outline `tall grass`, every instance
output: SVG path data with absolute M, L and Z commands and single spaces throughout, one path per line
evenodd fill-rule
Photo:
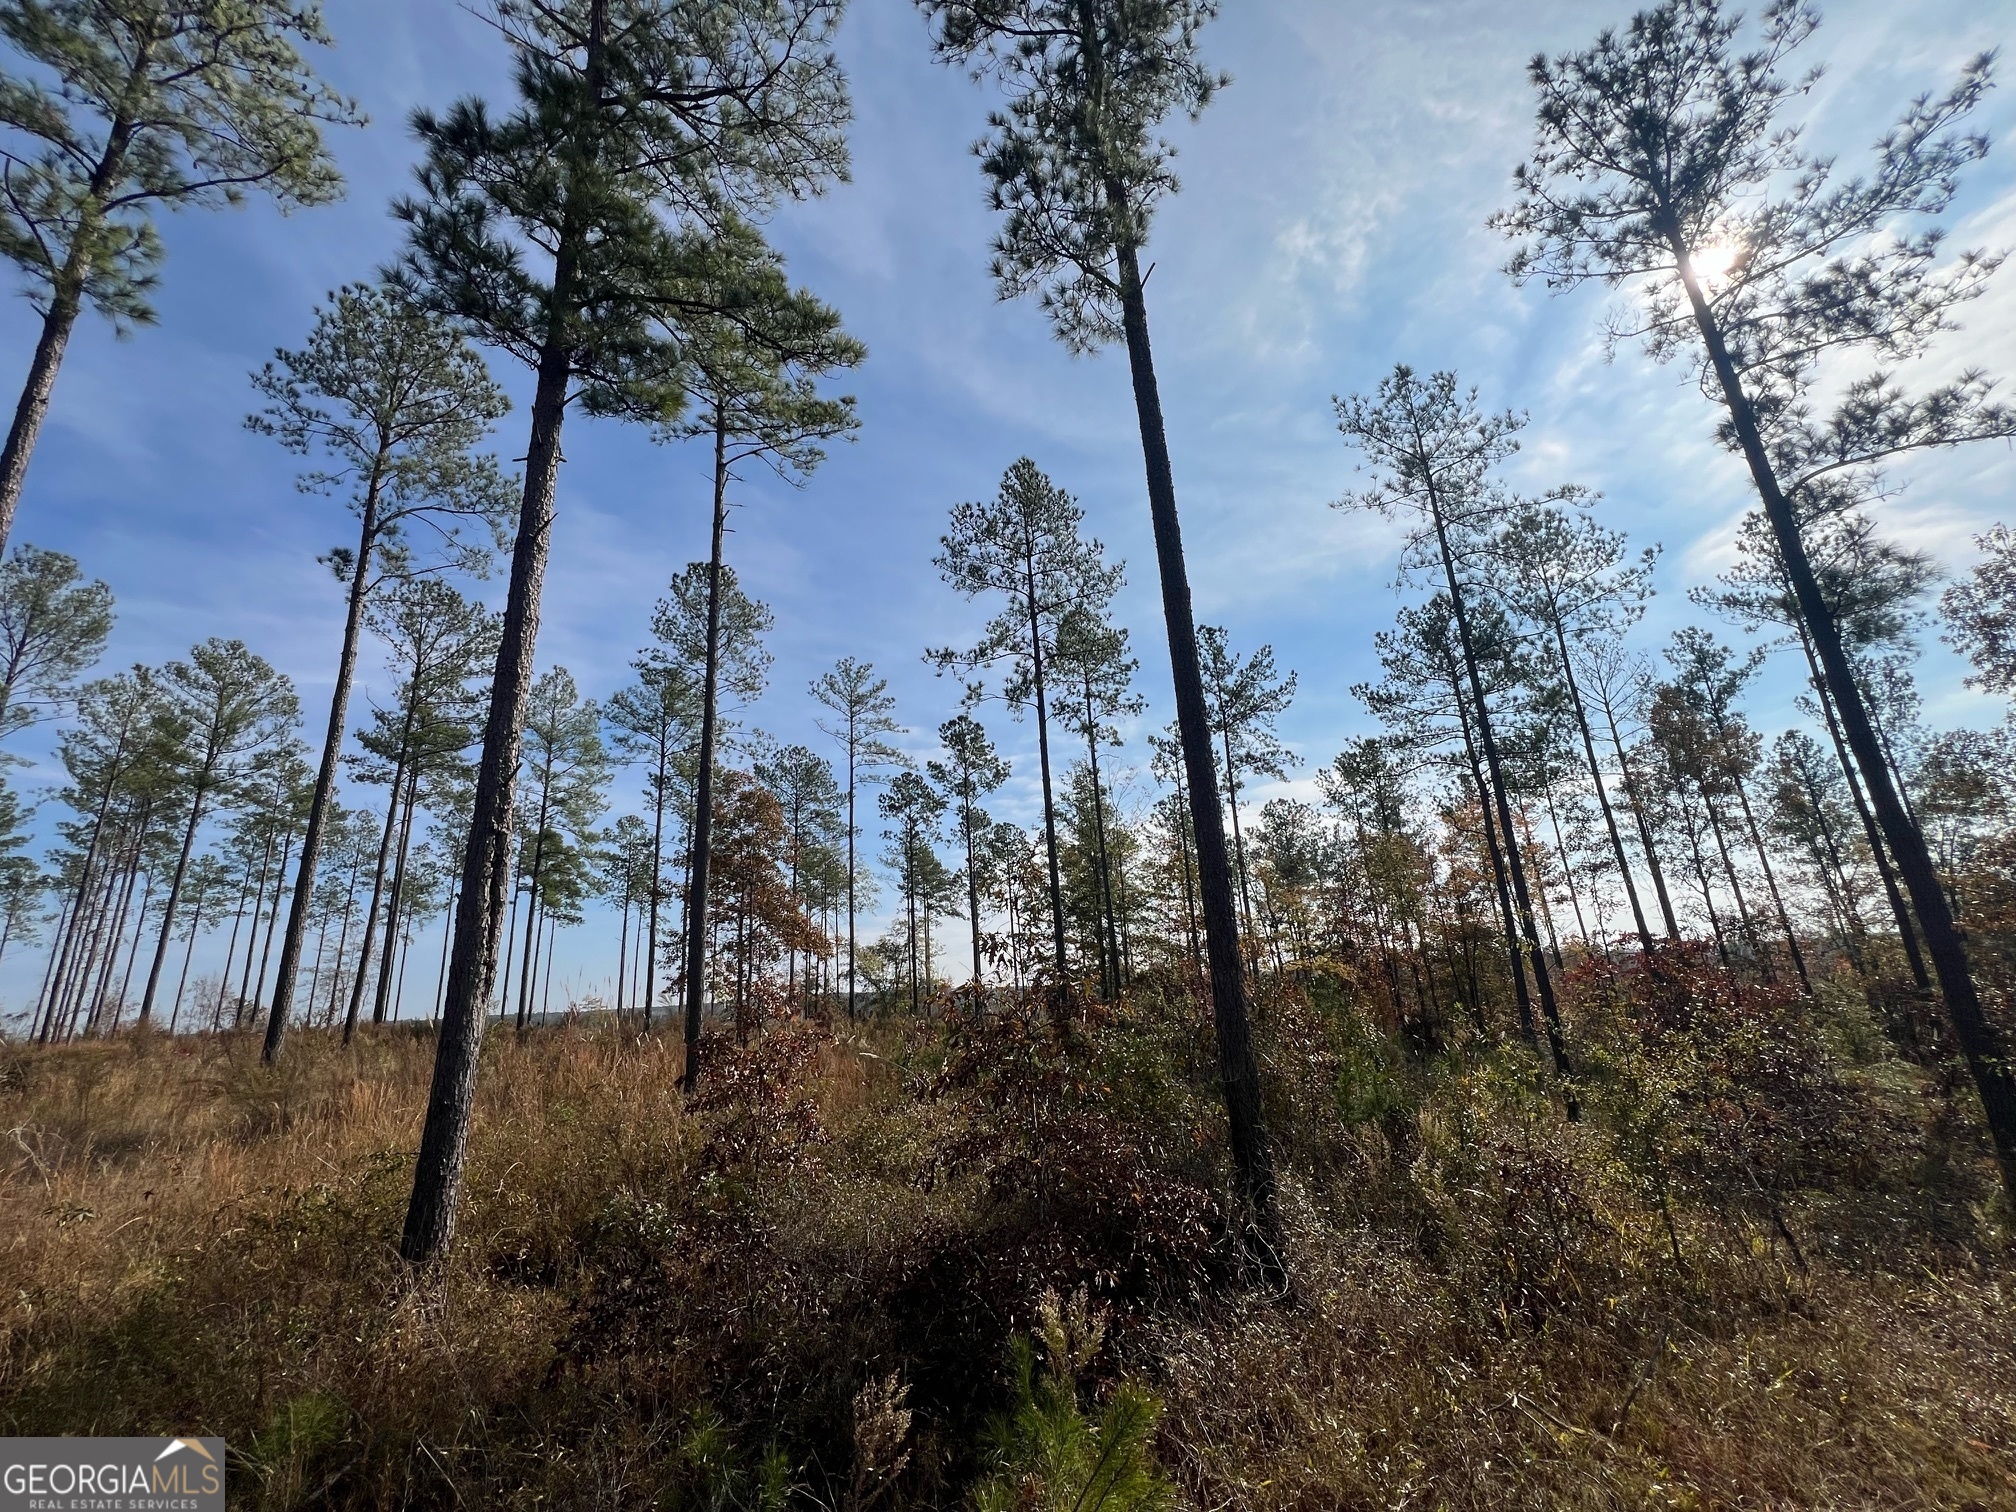
M 1342 978 L 1277 988 L 1263 1008 L 1269 1107 L 1282 1142 L 1294 1293 L 1258 1295 L 1225 1234 L 1226 1172 L 1205 1017 L 1180 993 L 1146 988 L 1113 1013 L 877 1023 L 852 1038 L 782 1023 L 744 1052 L 722 1044 L 692 1105 L 678 1095 L 678 1047 L 602 1024 L 493 1035 L 485 1047 L 465 1209 L 450 1257 L 417 1274 L 395 1252 L 433 1048 L 421 1031 L 302 1037 L 277 1073 L 259 1067 L 256 1040 L 146 1038 L 0 1053 L 0 1421 L 8 1433 L 217 1433 L 229 1441 L 234 1503 L 248 1507 L 894 1507 L 1086 1505 L 1060 1453 L 1016 1460 L 1000 1426 L 1031 1410 L 1028 1339 L 1064 1296 L 1102 1320 L 1074 1382 L 1043 1410 L 1066 1427 L 1125 1419 L 1153 1438 L 1136 1480 L 1200 1508 L 1961 1507 L 2016 1505 L 2016 1323 L 2005 1222 L 1977 1134 L 1936 1073 L 1895 1059 L 1843 1009 L 1808 1010 L 1687 964 L 1652 982 L 1587 973 L 1573 988 L 1585 1119 L 1567 1123 L 1556 1090 L 1523 1053 L 1478 1043 L 1424 1058 L 1362 1015 Z

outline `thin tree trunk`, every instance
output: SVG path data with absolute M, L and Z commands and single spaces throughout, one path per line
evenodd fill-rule
M 1521 946 L 1506 862 L 1493 813 L 1492 795 L 1476 747 L 1469 714 L 1470 702 L 1462 687 L 1459 671 L 1452 658 L 1447 670 L 1455 700 L 1469 768 L 1477 795 L 1480 817 L 1501 914 L 1504 939 L 1520 1034 L 1527 1043 L 1537 1049 L 1539 1036 L 1526 977 L 1525 953 Z
M 388 809 L 374 865 L 373 882 L 365 917 L 359 957 L 346 1007 L 342 1043 L 347 1045 L 352 1042 L 360 1013 L 366 981 L 369 974 L 386 877 L 399 817 L 399 792 L 404 773 L 395 767 L 394 777 L 388 793 Z
M 343 740 L 378 527 L 377 513 L 386 460 L 383 448 L 373 460 L 363 499 L 359 543 L 348 592 L 342 645 L 318 769 L 304 830 L 302 850 L 282 941 L 279 970 L 262 1049 L 262 1061 L 272 1065 L 281 1054 L 292 1008 L 294 988 L 328 814 L 334 800 L 338 760 Z
M 1735 901 L 1739 931 L 1747 941 L 1767 981 L 1775 979 L 1775 973 L 1767 955 L 1764 951 L 1744 895 L 1712 801 L 1705 786 L 1697 783 L 1707 819 Z
M 271 963 L 271 955 L 279 914 L 280 890 L 277 881 L 285 877 L 293 838 L 291 830 L 283 835 L 281 860 L 273 897 L 268 905 L 265 936 L 261 951 L 258 977 L 253 1001 L 255 1008 L 264 1002 L 268 967 Z M 248 948 L 247 968 L 249 972 L 250 960 Z
M 1535 921 L 1535 915 L 1513 821 L 1508 792 L 1490 719 L 1466 607 L 1444 521 L 1440 495 L 1430 476 L 1428 484 L 1433 524 L 1448 586 L 1461 650 L 1477 716 L 1479 737 L 1506 847 L 1506 859 L 1523 934 L 1526 942 L 1555 1071 L 1565 1077 L 1570 1071 L 1557 1003 Z M 1579 1113 L 1572 1093 L 1565 1104 L 1572 1120 Z
M 537 984 L 536 953 L 537 928 L 541 910 L 545 841 L 550 814 L 551 770 L 542 774 L 539 811 L 535 830 L 532 863 L 525 889 L 526 904 L 525 945 L 519 976 L 517 1018 L 517 1028 L 526 1029 L 529 1020 L 531 996 Z
M 857 782 L 855 717 L 850 709 L 847 746 L 848 778 L 847 801 L 848 806 L 847 891 L 848 987 L 847 1010 L 849 1023 L 855 1022 L 857 1013 L 856 934 L 856 839 L 857 835 L 856 804 Z
M 1054 976 L 1059 992 L 1066 990 L 1068 979 L 1065 929 L 1051 765 L 1047 733 L 1047 708 L 1040 615 L 1033 575 L 1033 543 L 1025 540 L 1026 600 L 1031 640 L 1030 649 L 1039 743 L 1039 767 L 1043 794 L 1046 854 L 1053 941 Z
M 1631 769 L 1614 714 L 1606 705 L 1606 722 L 1618 760 L 1626 797 L 1630 804 L 1635 826 L 1653 883 L 1669 942 L 1678 943 L 1681 938 L 1679 926 L 1642 799 L 1640 786 Z
M 1102 981 L 1107 1001 L 1117 1000 L 1120 990 L 1120 968 L 1117 923 L 1115 918 L 1106 829 L 1104 823 L 1103 791 L 1097 759 L 1097 724 L 1094 714 L 1091 680 L 1089 670 L 1086 677 L 1086 707 L 1088 738 L 1088 760 L 1093 789 L 1098 893 L 1101 937 Z
M 1813 986 L 1804 957 L 1770 863 L 1745 785 L 1739 776 L 1731 775 L 1753 847 L 1757 854 L 1781 929 L 1785 936 L 1795 970 L 1806 996 L 1813 996 Z
M 720 647 L 721 587 L 729 465 L 726 454 L 726 412 L 717 399 L 714 418 L 713 506 L 708 581 L 707 614 L 700 737 L 697 765 L 686 946 L 685 1058 L 680 1085 L 690 1096 L 699 1075 L 702 1002 L 707 961 L 706 931 L 712 855 L 712 821 L 711 802 L 716 735 Z
M 372 1017 L 375 1024 L 387 1021 L 392 977 L 393 958 L 402 922 L 406 876 L 412 831 L 417 804 L 419 774 L 417 763 L 407 779 L 400 837 L 394 861 L 392 883 L 386 904 L 384 952 L 376 990 Z M 397 797 L 396 784 L 392 794 Z
M 202 900 L 200 896 L 192 913 L 189 939 L 171 1011 L 171 1018 L 167 1033 L 172 1037 L 175 1033 L 179 1019 L 179 1012 L 187 982 L 194 947 L 202 918 Z
M 212 773 L 207 763 L 205 768 L 198 773 L 192 794 L 190 814 L 165 904 L 161 930 L 138 1016 L 139 1022 L 145 1025 L 150 1018 L 171 939 L 171 932 L 195 838 L 209 791 Z
M 1595 792 L 1643 949 L 1649 953 L 1652 948 L 1652 938 L 1602 776 L 1586 711 L 1579 689 L 1563 627 L 1557 616 L 1553 626 L 1566 684 Z

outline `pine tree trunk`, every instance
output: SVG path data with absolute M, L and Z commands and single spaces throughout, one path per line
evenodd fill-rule
M 652 861 L 644 946 L 642 953 L 644 978 L 641 993 L 643 1028 L 648 1031 L 651 1026 L 655 999 L 655 977 L 659 931 L 659 907 L 663 890 L 663 828 L 666 797 L 669 790 L 669 746 L 661 726 L 653 801 Z
M 1613 712 L 1606 702 L 1606 723 L 1619 764 L 1620 775 L 1632 812 L 1642 851 L 1645 855 L 1669 941 L 1677 944 L 1681 937 L 1677 917 L 1658 857 L 1653 837 L 1640 795 L 1640 787 L 1632 772 Z
M 399 816 L 399 791 L 405 774 L 397 766 L 388 793 L 388 809 L 374 866 L 373 881 L 365 918 L 359 958 L 346 1007 L 342 1043 L 348 1045 L 353 1041 L 373 952 L 381 903 Z
M 1566 684 L 1595 792 L 1630 906 L 1642 949 L 1648 953 L 1652 950 L 1652 938 L 1600 769 L 1590 726 L 1575 674 L 1563 626 L 1556 616 L 1553 626 Z
M 175 1034 L 179 1020 L 179 1011 L 186 987 L 194 947 L 202 919 L 202 901 L 200 897 L 192 913 L 189 939 L 171 1011 L 171 1019 L 167 1032 L 171 1037 Z
M 1865 780 L 1877 818 L 1917 915 L 1962 1053 L 1975 1081 L 2007 1193 L 2016 1202 L 2016 1073 L 1998 1031 L 1985 1014 L 1968 961 L 1965 944 L 1922 834 L 1902 806 L 1846 653 L 1836 620 L 1810 565 L 1797 519 L 1779 486 L 1749 402 L 1715 320 L 1702 295 L 1676 227 L 1668 234 L 1688 299 L 1742 451 L 1749 466 L 1803 620 L 1812 639 L 1848 743 Z
M 77 293 L 59 292 L 52 300 L 44 319 L 4 448 L 0 448 L 0 552 L 4 552 L 24 487 L 26 470 L 49 407 L 56 376 L 81 307 Z
M 389 1015 L 393 961 L 402 922 L 407 869 L 420 773 L 416 765 L 407 780 L 403 815 L 385 918 L 385 941 L 373 1009 L 373 1024 L 385 1023 Z M 400 959 L 400 972 L 403 980 L 404 955 Z M 392 794 L 397 797 L 396 784 Z
M 1478 723 L 1478 732 L 1505 845 L 1506 859 L 1519 919 L 1526 942 L 1554 1068 L 1559 1075 L 1571 1074 L 1557 1004 L 1535 920 L 1535 914 L 1513 821 L 1508 792 L 1491 723 L 1461 586 L 1447 534 L 1439 492 L 1434 486 L 1431 473 L 1429 487 L 1432 519 L 1458 633 L 1458 638 Z M 1579 1115 L 1572 1093 L 1565 1102 L 1571 1120 Z
M 106 140 L 85 191 L 80 217 L 62 267 L 54 275 L 49 306 L 4 448 L 0 448 L 0 555 L 5 552 L 25 482 L 25 474 L 48 409 L 54 384 L 92 272 L 86 247 L 103 223 L 107 201 L 120 182 L 137 128 L 157 41 L 150 26 L 139 29 L 139 45 L 128 65 L 121 98 L 108 125 Z
M 1195 624 L 1137 254 L 1132 246 L 1118 249 L 1123 321 L 1140 432 L 1191 813 L 1194 821 L 1220 1075 L 1238 1187 L 1263 1271 L 1280 1278 L 1285 1272 L 1275 1200 L 1276 1176 L 1262 1109 L 1258 1068 L 1253 1046 L 1237 917 L 1196 637 Z M 1107 189 L 1109 205 L 1124 211 L 1124 195 L 1116 183 Z
M 973 830 L 973 794 L 969 791 L 961 796 L 962 829 L 966 856 L 966 869 L 973 972 L 972 984 L 976 994 L 981 991 L 982 963 L 979 899 L 975 866 L 975 852 Z
M 1855 764 L 1843 738 L 1829 689 L 1805 626 L 1794 617 L 1812 686 L 1852 799 L 1898 932 L 1915 987 L 1921 992 L 1930 992 L 1931 982 L 1908 905 L 1900 889 L 1884 840 L 1867 802 Z
M 1099 918 L 1103 997 L 1108 1001 L 1117 1000 L 1120 990 L 1120 969 L 1117 924 L 1115 915 L 1104 813 L 1103 792 L 1097 758 L 1098 728 L 1094 710 L 1090 675 L 1087 671 L 1086 710 L 1088 738 L 1088 762 L 1093 789 Z
M 194 843 L 212 778 L 211 763 L 206 763 L 204 769 L 198 773 L 191 802 L 191 808 L 164 910 L 160 933 L 138 1016 L 139 1024 L 149 1023 L 171 939 L 171 932 Z
M 1051 764 L 1047 733 L 1047 710 L 1044 661 L 1039 610 L 1033 574 L 1033 542 L 1025 542 L 1024 558 L 1031 661 L 1039 743 L 1039 765 L 1044 807 L 1045 840 L 1053 940 L 1053 962 L 1055 985 L 1060 993 L 1068 986 L 1067 954 Z
M 344 736 L 378 527 L 377 511 L 387 457 L 382 449 L 374 461 L 364 495 L 359 543 L 347 596 L 345 626 L 320 759 L 305 827 L 298 871 L 289 907 L 272 1007 L 267 1023 L 261 1059 L 272 1065 L 281 1054 L 293 1002 L 294 988 L 328 814 L 334 800 L 338 762 Z
M 857 786 L 855 716 L 850 710 L 847 747 L 848 775 L 847 803 L 848 809 L 847 910 L 848 970 L 847 1014 L 850 1025 L 857 1019 L 856 936 L 856 838 L 857 834 L 856 803 Z
M 1451 658 L 1446 671 L 1456 703 L 1469 768 L 1475 786 L 1488 857 L 1493 874 L 1520 1034 L 1529 1046 L 1538 1047 L 1538 1031 L 1532 1005 L 1504 853 L 1499 841 L 1490 790 L 1477 751 L 1471 724 L 1469 700 L 1462 687 L 1460 671 Z M 1482 1004 L 1479 998 L 1478 1009 L 1481 1018 Z
M 1813 986 L 1803 954 L 1771 866 L 1756 819 L 1741 777 L 1732 773 L 1732 778 L 1753 847 L 1757 854 L 1781 929 L 1785 936 L 1793 964 L 1805 995 L 1812 998 Z
M 514 791 L 539 618 L 539 604 L 550 542 L 562 425 L 571 373 L 568 346 L 555 340 L 542 357 L 533 407 L 523 495 L 482 754 L 478 768 L 455 913 L 454 932 L 430 1094 L 400 1251 L 410 1263 L 430 1262 L 451 1241 L 460 1196 L 480 1046 L 498 967 L 498 943 L 511 882 Z M 556 303 L 571 297 L 572 274 L 556 271 Z
M 1705 786 L 1696 782 L 1712 835 L 1735 901 L 1739 932 L 1748 943 L 1767 982 L 1775 979 L 1775 971 L 1764 951 L 1732 861 L 1713 803 Z
M 546 836 L 550 814 L 551 770 L 542 774 L 539 811 L 537 815 L 531 869 L 524 886 L 526 904 L 525 943 L 519 974 L 516 1025 L 521 1032 L 528 1027 L 531 998 L 537 979 L 535 942 L 542 898 L 541 890 Z
M 697 766 L 686 947 L 685 1062 L 680 1085 L 689 1095 L 698 1084 L 701 1024 L 707 963 L 706 927 L 711 880 L 713 771 L 716 739 L 720 645 L 721 587 L 728 475 L 725 410 L 718 400 L 715 406 L 713 496 L 701 729 Z
M 252 999 L 255 1009 L 263 1003 L 279 911 L 280 894 L 279 881 L 285 877 L 290 856 L 293 836 L 291 830 L 283 835 L 281 859 L 274 894 L 267 907 L 265 936 L 260 955 L 258 975 Z M 249 948 L 246 966 L 247 981 L 250 977 L 251 962 Z

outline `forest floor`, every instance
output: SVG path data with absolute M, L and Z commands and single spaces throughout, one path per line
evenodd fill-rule
M 247 1507 L 956 1507 L 989 1468 L 1017 1477 L 1011 1506 L 1073 1506 L 1058 1464 L 1009 1464 L 995 1420 L 1013 1396 L 1010 1340 L 1066 1313 L 1086 1344 L 1060 1370 L 1095 1434 L 1120 1392 L 1154 1400 L 1143 1444 L 1180 1505 L 1201 1508 L 2016 1508 L 2016 1279 L 2006 1210 L 1952 1077 L 1897 1059 L 1865 1022 L 1808 1023 L 1657 1060 L 1585 981 L 1571 1023 L 1584 1071 L 1579 1121 L 1519 1047 L 1409 1051 L 1322 983 L 1274 991 L 1262 1027 L 1291 1289 L 1269 1294 L 1230 1245 L 1210 1039 L 1183 998 L 1155 995 L 1078 1018 L 825 1027 L 780 1022 L 750 1048 L 711 1051 L 700 1097 L 681 1099 L 676 1045 L 611 1025 L 488 1036 L 461 1223 L 446 1261 L 415 1274 L 396 1255 L 433 1042 L 416 1028 L 295 1038 L 279 1071 L 261 1069 L 256 1037 L 138 1038 L 0 1055 L 0 1429 L 12 1434 L 220 1434 L 229 1441 L 234 1504 Z

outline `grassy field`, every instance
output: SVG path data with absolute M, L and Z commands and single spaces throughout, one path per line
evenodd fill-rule
M 1573 1030 L 1586 1065 L 1580 1121 L 1516 1047 L 1408 1052 L 1323 979 L 1273 991 L 1263 1014 L 1269 1111 L 1282 1154 L 1292 1290 L 1260 1291 L 1226 1240 L 1222 1138 L 1208 1038 L 1182 997 L 1145 990 L 1123 1009 L 1078 1017 L 870 1023 L 852 1032 L 782 1021 L 746 1050 L 721 1045 L 691 1106 L 676 1091 L 677 1047 L 609 1025 L 490 1035 L 466 1203 L 450 1258 L 416 1275 L 395 1254 L 432 1051 L 424 1032 L 299 1037 L 281 1070 L 262 1070 L 253 1038 L 130 1039 L 0 1056 L 0 1413 L 10 1434 L 206 1432 L 229 1440 L 234 1504 L 249 1507 L 681 1507 L 1716 1508 L 2016 1506 L 2016 1321 L 2006 1212 L 1951 1074 L 1897 1060 L 1851 1011 L 1810 1017 L 1711 981 L 1737 1030 L 1678 1029 L 1610 981 L 1578 981 Z M 1103 1444 L 1132 1463 L 1131 1480 L 1086 1497 L 1082 1458 Z

